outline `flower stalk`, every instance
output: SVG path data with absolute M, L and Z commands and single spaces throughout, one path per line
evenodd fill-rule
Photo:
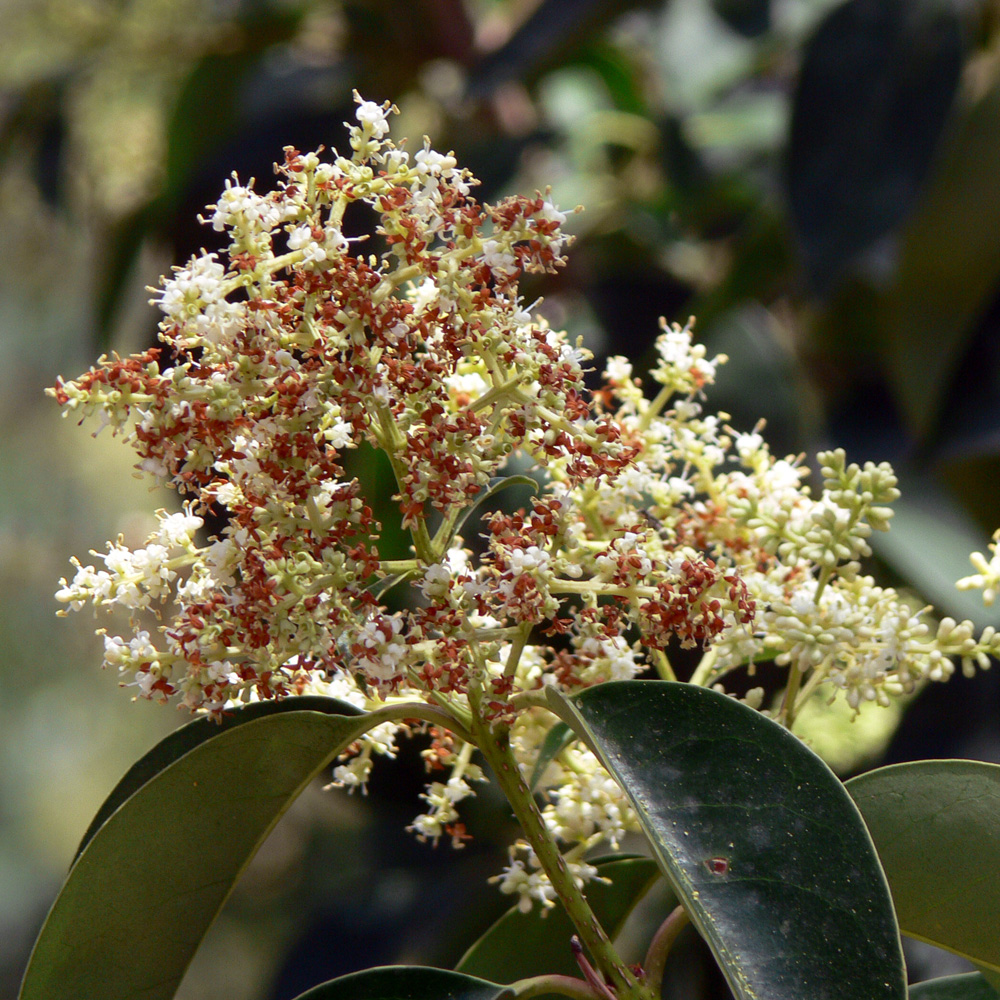
M 480 696 L 470 691 L 474 711 L 473 730 L 477 744 L 511 806 L 529 843 L 580 938 L 618 998 L 634 1000 L 653 1000 L 653 996 L 639 981 L 618 955 L 589 905 L 546 825 L 511 750 L 509 727 L 484 722 L 476 707 L 481 705 Z

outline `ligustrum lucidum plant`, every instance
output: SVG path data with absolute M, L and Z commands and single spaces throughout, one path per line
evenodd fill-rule
M 426 143 L 412 155 L 389 140 L 390 106 L 359 100 L 348 156 L 286 151 L 277 189 L 263 194 L 233 178 L 204 221 L 230 240 L 225 258 L 202 252 L 161 283 L 161 346 L 128 358 L 113 357 L 51 391 L 68 415 L 99 418 L 134 447 L 142 474 L 175 488 L 183 501 L 136 550 L 115 541 L 60 586 L 63 608 L 129 609 L 130 632 L 103 631 L 104 660 L 139 697 L 177 703 L 199 716 L 141 759 L 114 790 L 91 826 L 35 947 L 20 998 L 172 998 L 198 942 L 261 841 L 304 785 L 332 765 L 335 786 L 363 788 L 377 757 L 392 757 L 402 734 L 430 733 L 423 809 L 410 826 L 417 839 L 463 841 L 462 804 L 486 780 L 502 789 L 522 831 L 495 883 L 516 905 L 451 971 L 397 967 L 372 970 L 316 986 L 311 999 L 570 996 L 579 1000 L 654 1000 L 675 933 L 692 921 L 740 1000 L 880 1000 L 907 996 L 899 930 L 969 957 L 982 972 L 910 988 L 912 997 L 988 997 L 1000 979 L 1000 895 L 996 875 L 1000 767 L 970 762 L 926 762 L 876 770 L 844 786 L 793 733 L 802 706 L 815 697 L 884 704 L 954 672 L 988 666 L 1000 639 L 925 610 L 861 572 L 871 533 L 888 529 L 897 482 L 888 464 L 850 465 L 841 450 L 818 455 L 824 485 L 814 494 L 798 461 L 773 457 L 759 429 L 739 431 L 704 406 L 719 363 L 683 327 L 663 325 L 648 394 L 624 358 L 611 358 L 596 393 L 584 387 L 587 352 L 550 327 L 518 294 L 522 273 L 554 271 L 563 263 L 565 218 L 544 194 L 478 203 L 473 176 Z M 346 468 L 359 446 L 383 452 L 394 475 L 399 518 L 412 543 L 407 558 L 383 558 L 376 515 Z M 614 943 L 626 914 L 656 879 L 666 878 L 676 903 L 639 966 L 625 964 Z M 343 235 L 344 212 L 354 203 L 371 210 L 379 253 Z M 745 682 L 764 661 L 783 672 L 777 694 Z M 996 555 L 964 584 L 996 591 L 1000 568 Z M 679 683 L 672 660 L 680 648 L 699 652 L 693 675 Z M 628 833 L 645 835 L 651 857 L 613 854 Z M 530 503 L 512 513 L 499 502 L 508 486 L 530 487 Z M 554 935 L 566 962 L 546 967 Z M 210 512 L 218 534 L 201 532 Z

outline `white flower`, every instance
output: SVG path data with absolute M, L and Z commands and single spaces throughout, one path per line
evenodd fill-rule
M 509 554 L 508 559 L 513 575 L 518 576 L 526 572 L 533 572 L 537 570 L 543 574 L 548 567 L 550 562 L 549 554 L 533 544 L 525 549 L 514 549 Z
M 492 239 L 484 242 L 483 247 L 483 262 L 495 275 L 506 276 L 517 272 L 516 258 L 497 241 Z
M 607 359 L 604 375 L 609 382 L 621 384 L 629 381 L 632 376 L 633 366 L 626 358 L 618 356 L 612 356 Z
M 389 131 L 389 125 L 387 119 L 387 110 L 381 106 L 371 101 L 361 101 L 354 115 L 362 126 L 377 139 L 382 139 Z
M 159 514 L 159 526 L 155 536 L 163 546 L 169 549 L 179 547 L 186 547 L 190 545 L 196 532 L 203 526 L 204 522 L 202 518 L 191 514 L 188 510 L 167 515 Z
M 492 877 L 490 881 L 498 884 L 501 893 L 518 896 L 517 907 L 520 912 L 527 913 L 531 911 L 534 901 L 539 902 L 545 910 L 555 906 L 555 892 L 546 874 L 542 870 L 535 854 L 522 842 L 511 847 L 511 861 L 501 875 Z M 528 864 L 513 855 L 519 849 L 528 852 Z M 533 869 L 529 872 L 528 865 Z
M 426 146 L 425 148 L 417 152 L 414 158 L 416 172 L 424 176 L 438 177 L 449 179 L 455 171 L 457 161 L 454 156 L 442 154 Z
M 353 426 L 344 421 L 340 416 L 333 416 L 324 431 L 324 437 L 331 446 L 339 451 L 347 448 L 354 443 L 354 433 Z
M 542 209 L 535 216 L 546 221 L 554 222 L 561 226 L 566 222 L 567 216 L 556 208 L 552 202 L 546 200 L 543 204 Z
M 367 621 L 361 629 L 353 648 L 358 649 L 358 667 L 379 681 L 390 681 L 400 672 L 400 664 L 407 651 L 406 642 L 399 636 L 403 629 L 403 621 L 398 617 L 390 617 L 381 615 Z

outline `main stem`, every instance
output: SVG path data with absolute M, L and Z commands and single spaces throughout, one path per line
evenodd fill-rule
M 509 728 L 501 724 L 493 728 L 482 719 L 481 708 L 482 699 L 481 692 L 469 692 L 473 710 L 472 728 L 478 745 L 512 807 L 527 839 L 595 964 L 621 1000 L 653 1000 L 653 996 L 622 961 L 600 924 L 570 872 L 562 855 L 547 828 L 530 790 L 524 781 L 510 746 Z

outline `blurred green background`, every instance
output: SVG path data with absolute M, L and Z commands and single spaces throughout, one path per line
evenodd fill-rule
M 219 236 L 195 221 L 234 169 L 266 190 L 282 148 L 341 144 L 355 86 L 368 99 L 398 103 L 393 135 L 430 136 L 481 177 L 483 199 L 550 186 L 560 208 L 586 207 L 569 221 L 577 240 L 562 274 L 524 287 L 553 324 L 583 338 L 596 355 L 625 354 L 644 364 L 660 318 L 698 317 L 699 336 L 732 357 L 710 402 L 746 429 L 765 416 L 774 450 L 782 455 L 842 444 L 854 459 L 890 459 L 900 472 L 904 494 L 892 534 L 878 546 L 876 570 L 956 616 L 995 621 L 975 597 L 952 589 L 1000 521 L 1000 5 L 990 0 L 301 0 L 6 0 L 0 7 L 0 818 L 0 1000 L 14 997 L 29 946 L 93 812 L 133 759 L 184 717 L 130 697 L 99 671 L 100 649 L 88 614 L 56 620 L 52 593 L 68 562 L 118 535 L 141 544 L 156 508 L 175 502 L 131 477 L 130 453 L 115 440 L 62 420 L 42 388 L 84 370 L 101 351 L 129 352 L 153 343 L 156 320 L 145 286 Z M 503 903 L 485 884 L 507 835 L 485 795 L 478 844 L 460 854 L 418 846 L 401 830 L 419 810 L 420 761 L 412 751 L 377 777 L 369 800 L 309 792 L 279 827 L 218 924 L 182 988 L 182 999 L 279 1000 L 350 966 L 405 959 L 451 961 Z M 916 702 L 888 751 L 888 759 L 957 755 L 999 760 L 997 679 L 988 675 L 930 690 Z M 295 954 L 317 957 L 317 971 L 294 980 Z M 465 942 L 437 935 L 458 914 Z M 861 764 L 864 751 L 834 761 L 846 771 Z

